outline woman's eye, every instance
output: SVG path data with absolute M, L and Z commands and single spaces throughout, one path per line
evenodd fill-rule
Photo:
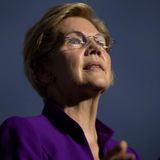
M 105 47 L 106 45 L 105 41 L 98 40 L 100 41 L 96 41 L 98 45 L 102 46 L 100 47 Z
M 68 43 L 72 45 L 73 43 L 73 45 L 77 45 L 82 44 L 82 40 L 81 40 L 77 38 L 70 38 L 68 42 Z
M 101 47 L 106 46 L 106 42 L 104 38 L 101 36 L 95 36 L 95 40 L 97 44 L 101 46 Z
M 105 42 L 101 40 L 100 40 L 96 42 L 102 46 L 105 45 Z

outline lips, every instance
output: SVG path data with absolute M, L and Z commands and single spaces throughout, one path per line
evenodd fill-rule
M 97 63 L 92 62 L 94 63 L 89 63 L 85 65 L 84 69 L 87 70 L 92 70 L 99 69 L 104 70 L 101 64 L 96 62 Z

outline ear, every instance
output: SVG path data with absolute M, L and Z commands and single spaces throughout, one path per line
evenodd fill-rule
M 52 79 L 52 75 L 50 71 L 49 73 L 49 71 L 45 65 L 41 64 L 40 64 L 34 68 L 34 73 L 36 80 L 45 85 L 49 83 L 50 83 L 51 79 Z

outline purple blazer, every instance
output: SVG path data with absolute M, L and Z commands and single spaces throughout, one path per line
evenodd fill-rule
M 36 116 L 32 117 L 12 117 L 3 122 L 3 123 L 0 127 L 0 160 L 93 160 L 93 157 L 90 148 L 83 131 L 79 125 L 72 119 L 56 104 L 54 102 L 48 101 L 45 105 L 44 109 L 41 115 Z M 119 143 L 112 139 L 113 131 L 97 119 L 96 123 L 96 127 L 98 135 L 98 141 L 100 149 L 100 158 L 103 158 L 106 153 L 113 147 Z M 128 148 L 128 152 L 134 153 L 136 157 L 136 160 L 140 160 L 139 156 L 136 153 L 132 148 Z

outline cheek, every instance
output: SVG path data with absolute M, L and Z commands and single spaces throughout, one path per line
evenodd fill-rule
M 101 55 L 103 60 L 107 60 L 106 59 L 111 61 L 111 58 L 108 52 L 104 50 L 102 52 L 101 50 Z
M 108 64 L 110 67 L 111 69 L 112 67 L 112 65 L 111 58 L 112 57 L 108 56 Z
M 69 71 L 75 74 L 79 73 L 81 69 L 82 63 L 82 58 L 80 54 L 77 53 L 71 54 L 72 53 L 66 55 L 68 56 L 64 57 L 66 58 L 67 65 L 69 68 L 67 69 L 71 70 Z
M 81 61 L 75 58 L 73 62 L 72 60 L 72 64 L 71 62 L 70 65 L 72 72 L 72 77 L 74 77 L 74 79 L 78 79 L 76 78 L 80 79 L 79 78 L 81 79 L 82 75 L 82 71 L 81 73 L 82 70 L 82 68 L 81 65 L 82 67 Z
M 104 60 L 106 64 L 106 67 L 110 69 L 112 68 L 111 65 L 112 65 L 111 60 L 111 59 L 110 55 L 106 52 L 104 52 L 106 51 L 102 52 L 102 57 Z

